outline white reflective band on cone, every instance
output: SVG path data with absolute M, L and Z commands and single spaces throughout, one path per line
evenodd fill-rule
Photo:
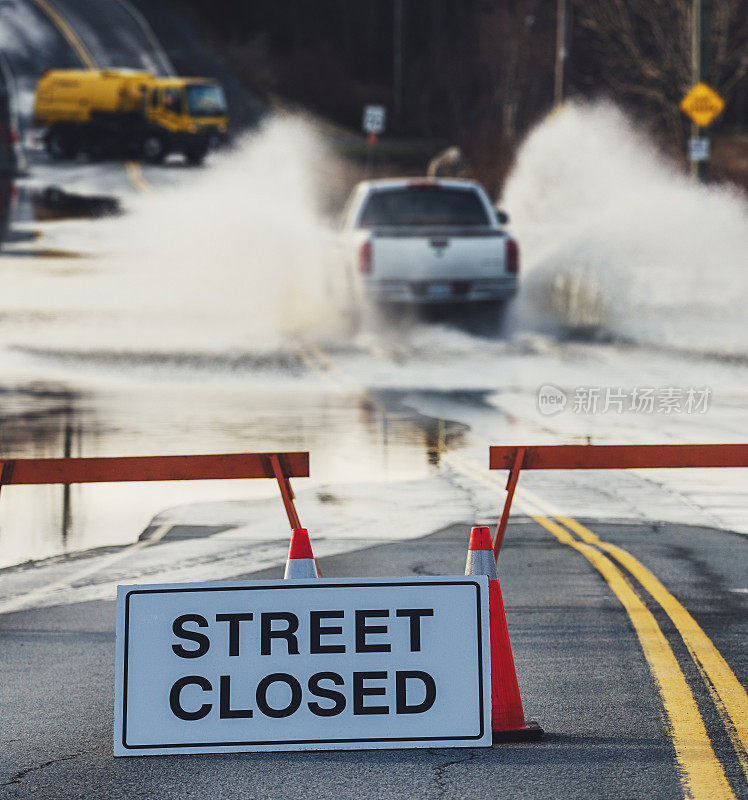
M 318 578 L 319 576 L 314 558 L 294 558 L 287 560 L 284 577 L 285 579 L 294 578 Z
M 469 550 L 466 564 L 465 575 L 485 575 L 489 577 L 489 580 L 498 580 L 497 569 L 494 555 L 492 550 Z

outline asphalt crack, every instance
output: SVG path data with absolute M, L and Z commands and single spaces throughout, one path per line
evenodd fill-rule
M 20 771 L 13 776 L 10 781 L 0 784 L 0 787 L 5 787 L 19 784 L 28 774 L 48 767 L 61 762 L 74 759 L 82 755 L 86 751 L 80 751 L 73 754 L 64 756 L 36 765 L 27 768 Z
M 464 495 L 467 503 L 472 513 L 472 518 L 476 519 L 479 513 L 479 503 L 477 493 L 477 487 L 474 480 L 457 471 L 457 470 L 449 464 L 443 473 L 446 480 L 451 486 Z
M 455 759 L 444 763 L 436 765 L 432 768 L 434 772 L 434 781 L 437 788 L 437 792 L 436 796 L 437 800 L 441 800 L 447 797 L 446 792 L 447 788 L 446 783 L 446 771 L 449 767 L 469 762 L 479 757 L 484 754 L 481 750 L 472 750 L 469 754 L 462 758 Z

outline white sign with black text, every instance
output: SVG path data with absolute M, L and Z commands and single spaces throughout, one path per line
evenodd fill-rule
M 481 576 L 333 579 L 118 586 L 114 755 L 121 756 L 206 752 L 491 746 L 491 696 L 487 577 Z
M 710 140 L 705 137 L 689 138 L 689 159 L 694 162 L 707 161 L 710 156 Z
M 362 122 L 362 126 L 363 132 L 369 134 L 373 133 L 378 135 L 383 133 L 385 129 L 386 119 L 386 110 L 384 106 L 374 105 L 368 105 L 364 107 Z

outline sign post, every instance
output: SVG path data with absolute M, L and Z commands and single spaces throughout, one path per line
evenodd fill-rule
M 693 132 L 689 144 L 689 158 L 693 166 L 693 173 L 695 178 L 703 182 L 706 178 L 706 166 L 709 158 L 710 144 L 708 137 L 702 135 L 702 130 L 710 125 L 722 111 L 725 105 L 723 98 L 704 82 L 698 82 L 692 88 L 682 99 L 679 108 L 690 117 L 693 123 Z
M 491 746 L 491 691 L 487 580 L 486 576 L 263 581 L 118 587 L 114 755 L 119 756 L 217 752 Z
M 693 0 L 692 23 L 692 78 L 694 85 L 680 103 L 680 109 L 690 117 L 693 123 L 691 141 L 701 139 L 702 129 L 709 126 L 724 107 L 724 100 L 708 85 L 710 60 L 709 48 L 711 15 L 711 0 Z M 708 152 L 706 157 L 692 158 L 693 147 L 689 142 L 689 155 L 692 165 L 692 174 L 697 181 L 704 182 L 707 176 Z M 696 145 L 695 154 L 700 157 L 703 153 L 703 147 Z

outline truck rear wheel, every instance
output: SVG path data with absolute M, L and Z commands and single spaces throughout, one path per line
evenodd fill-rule
M 166 146 L 162 137 L 157 134 L 147 134 L 143 139 L 141 145 L 141 154 L 144 160 L 150 163 L 160 163 L 166 157 Z
M 202 144 L 198 145 L 193 145 L 185 150 L 185 156 L 189 164 L 196 165 L 202 164 L 207 154 L 209 148 L 207 144 Z
M 74 132 L 62 126 L 56 126 L 51 128 L 46 137 L 45 141 L 46 151 L 53 159 L 72 159 L 77 155 L 79 147 L 77 138 Z

